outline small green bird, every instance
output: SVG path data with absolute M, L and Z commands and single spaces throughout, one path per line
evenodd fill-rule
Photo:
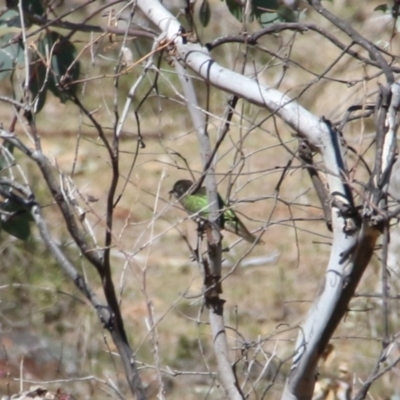
M 196 214 L 202 218 L 207 219 L 209 215 L 207 192 L 205 187 L 199 188 L 195 193 L 191 193 L 190 190 L 194 184 L 191 180 L 178 180 L 174 185 L 172 190 L 169 193 L 174 195 L 185 209 L 189 215 Z M 263 244 L 263 242 L 256 236 L 249 232 L 249 231 L 232 209 L 226 208 L 226 204 L 218 193 L 219 210 L 223 210 L 220 220 L 220 227 L 241 237 L 249 243 Z

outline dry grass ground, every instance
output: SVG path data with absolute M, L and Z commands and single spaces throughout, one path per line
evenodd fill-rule
M 205 372 L 215 370 L 210 331 L 201 300 L 202 276 L 190 253 L 185 237 L 193 247 L 196 241 L 196 225 L 167 194 L 176 180 L 190 177 L 185 160 L 197 178 L 202 169 L 195 132 L 182 99 L 174 93 L 174 85 L 179 91 L 178 82 L 171 68 L 165 63 L 160 80 L 163 98 L 151 97 L 140 111 L 141 127 L 145 148 L 137 150 L 137 125 L 132 111 L 125 124 L 120 156 L 120 183 L 117 192 L 123 194 L 114 214 L 113 271 L 130 340 L 143 366 L 143 378 L 151 387 L 157 385 L 154 364 L 155 335 L 170 398 L 192 400 L 207 398 L 223 399 L 223 392 Z M 226 319 L 233 360 L 238 360 L 238 375 L 246 377 L 244 358 L 249 362 L 255 357 L 264 364 L 267 358 L 290 360 L 282 366 L 282 374 L 288 370 L 299 326 L 321 286 L 330 251 L 330 235 L 322 219 L 322 213 L 306 172 L 295 159 L 277 193 L 276 187 L 297 145 L 289 130 L 264 111 L 240 102 L 229 134 L 219 151 L 216 167 L 220 193 L 225 197 L 229 188 L 232 205 L 250 229 L 262 229 L 265 245 L 252 248 L 229 233 L 224 233 L 224 245 L 229 246 L 223 283 Z M 38 117 L 37 125 L 42 137 L 44 151 L 60 171 L 71 174 L 89 221 L 101 245 L 104 235 L 104 214 L 111 173 L 106 151 L 89 122 L 69 103 L 64 105 L 52 97 Z M 322 368 L 322 374 L 336 375 L 339 365 L 347 364 L 356 388 L 366 379 L 379 353 L 382 328 L 380 303 L 367 298 L 356 298 L 347 317 L 341 324 L 332 342 L 336 350 Z M 124 387 L 122 373 L 108 351 L 114 349 L 108 338 L 103 341 L 100 324 L 88 306 L 73 306 L 73 312 L 64 309 L 57 312 L 64 325 L 60 339 L 70 351 L 77 353 L 77 370 L 80 375 L 93 375 Z M 376 81 L 348 88 L 338 83 L 314 82 L 315 76 L 290 65 L 279 89 L 294 97 L 309 84 L 313 84 L 299 99 L 300 103 L 319 115 L 336 120 L 346 108 L 376 90 Z M 42 203 L 51 229 L 100 294 L 101 284 L 70 242 L 58 213 L 41 181 L 38 170 L 16 154 Z M 114 91 L 112 78 L 89 81 L 84 87 L 83 102 L 111 134 L 114 122 L 112 106 Z M 339 54 L 330 45 L 319 45 L 314 34 L 296 38 L 292 57 L 318 74 Z M 23 327 L 40 335 L 55 336 L 59 321 L 43 321 L 44 300 L 33 297 L 28 301 L 33 317 Z M 217 140 L 227 96 L 213 91 L 211 97 L 209 133 L 214 144 Z M 270 67 L 258 75 L 259 81 L 274 85 L 282 75 L 282 62 L 268 56 L 248 63 L 257 69 L 267 63 Z M 344 135 L 353 147 L 364 148 L 373 128 L 370 121 L 350 125 Z M 362 67 L 345 58 L 337 64 L 331 75 L 345 80 L 362 78 Z M 376 259 L 361 284 L 359 292 L 375 292 L 379 278 L 379 264 Z M 216 52 L 216 57 L 227 66 L 235 61 L 239 70 L 243 59 L 237 46 Z M 373 387 L 370 395 L 382 400 L 393 393 L 391 378 L 396 376 L 396 372 Z M 94 398 L 104 398 L 106 384 L 79 383 L 77 390 Z M 363 19 L 375 2 L 371 2 L 366 10 L 354 10 L 358 2 L 340 2 L 355 22 L 372 23 Z M 112 72 L 112 66 L 99 59 L 96 65 L 85 65 L 88 76 Z M 134 75 L 140 72 L 138 68 L 122 79 L 118 96 L 122 104 Z M 119 48 L 102 41 L 98 52 L 114 58 Z M 280 44 L 278 39 L 267 37 L 263 44 L 283 53 L 288 47 Z M 283 385 L 283 377 L 279 376 L 268 397 L 279 398 Z M 1 112 L 1 121 L 6 127 L 13 112 L 6 105 Z M 196 372 L 171 378 L 168 373 L 175 370 Z M 205 86 L 197 85 L 203 107 L 206 99 Z M 397 332 L 398 319 L 393 308 L 391 330 Z M 44 285 L 38 277 L 33 284 L 40 286 L 52 285 L 52 279 L 47 278 Z M 265 258 L 259 265 L 243 266 L 258 258 Z M 53 276 L 56 266 L 50 265 L 44 274 Z M 136 105 L 149 85 L 149 80 L 140 91 Z M 224 5 L 216 2 L 214 19 Z M 63 298 L 54 298 L 54 307 L 63 302 Z M 263 379 L 262 389 L 269 383 L 269 375 Z M 83 202 L 88 196 L 95 198 L 96 202 Z M 207 35 L 214 35 L 218 28 L 213 28 Z M 18 125 L 18 134 L 23 135 L 23 128 Z M 287 44 L 291 37 L 283 35 Z M 268 264 L 268 256 L 276 261 Z M 245 70 L 252 75 L 252 66 Z M 356 162 L 349 156 L 349 165 Z

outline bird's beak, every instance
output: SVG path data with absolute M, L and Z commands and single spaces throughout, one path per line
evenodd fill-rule
M 171 190 L 168 192 L 169 196 L 169 200 L 171 200 L 171 198 L 174 192 L 175 191 Z

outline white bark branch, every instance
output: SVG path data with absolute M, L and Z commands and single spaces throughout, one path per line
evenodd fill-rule
M 213 60 L 207 49 L 198 44 L 186 43 L 180 32 L 181 24 L 156 0 L 138 0 L 138 6 L 150 20 L 158 26 L 175 47 L 175 55 L 183 64 L 191 69 L 211 85 L 269 110 L 280 118 L 301 137 L 306 138 L 311 145 L 321 153 L 327 174 L 330 196 L 332 203 L 332 219 L 333 237 L 332 250 L 326 273 L 324 286 L 319 296 L 311 308 L 296 345 L 296 353 L 290 375 L 283 395 L 284 399 L 308 399 L 312 397 L 316 377 L 317 363 L 323 350 L 347 309 L 348 304 L 363 273 L 369 262 L 376 241 L 380 233 L 376 228 L 369 225 L 369 221 L 363 221 L 361 228 L 354 209 L 351 191 L 346 182 L 347 174 L 338 133 L 333 130 L 328 122 L 320 119 L 302 107 L 298 103 L 279 91 L 223 67 Z
M 338 161 L 337 154 L 332 147 L 332 133 L 325 122 L 302 107 L 295 101 L 281 92 L 265 85 L 260 85 L 259 82 L 223 67 L 214 61 L 206 48 L 199 44 L 189 43 L 184 44 L 180 32 L 181 26 L 176 18 L 157 0 L 138 0 L 138 6 L 151 21 L 156 24 L 171 42 L 176 46 L 176 57 L 213 86 L 235 95 L 261 107 L 266 108 L 277 115 L 290 127 L 321 152 L 326 167 L 329 172 L 329 185 L 333 193 L 344 193 L 343 183 L 340 177 L 340 173 L 343 167 Z
M 206 184 L 208 200 L 211 212 L 210 219 L 214 222 L 218 220 L 220 211 L 217 194 L 217 187 L 213 164 L 209 162 L 212 154 L 211 144 L 207 129 L 205 116 L 198 104 L 196 92 L 191 78 L 184 67 L 177 60 L 175 67 L 183 89 L 188 109 L 197 135 L 202 163 L 204 168 L 209 165 L 206 171 Z M 209 317 L 212 330 L 214 350 L 218 365 L 219 377 L 229 399 L 241 400 L 242 396 L 238 388 L 229 355 L 229 348 L 225 329 L 223 313 L 223 301 L 217 297 L 213 297 L 211 302 L 207 299 L 210 294 L 206 294 L 206 303 L 209 309 Z M 212 289 L 218 297 L 219 295 L 217 287 L 221 287 L 219 281 L 221 275 L 222 253 L 220 241 L 221 235 L 213 223 L 212 234 L 212 244 L 208 237 L 209 269 L 214 278 L 213 281 L 218 286 Z M 209 277 L 205 276 L 205 281 L 209 281 Z M 204 273 L 207 274 L 208 268 Z

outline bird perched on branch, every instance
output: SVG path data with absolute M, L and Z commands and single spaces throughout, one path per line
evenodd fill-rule
M 179 201 L 189 215 L 195 215 L 203 219 L 208 219 L 210 212 L 208 204 L 207 192 L 205 187 L 199 188 L 196 192 L 192 192 L 194 184 L 191 180 L 178 180 L 174 185 L 172 190 L 169 193 L 174 195 Z M 228 208 L 219 194 L 218 195 L 218 206 L 221 212 L 221 215 L 219 221 L 220 227 L 241 237 L 248 242 L 253 243 L 260 244 L 264 243 L 256 236 L 249 232 L 249 231 L 232 209 Z

